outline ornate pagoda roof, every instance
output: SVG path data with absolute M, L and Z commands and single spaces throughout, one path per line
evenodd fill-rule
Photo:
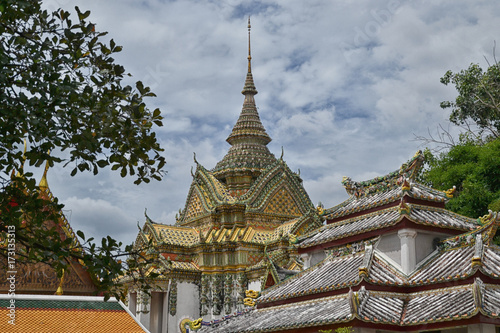
M 300 248 L 306 248 L 332 241 L 344 239 L 348 237 L 354 236 L 395 226 L 403 221 L 404 218 L 418 225 L 427 226 L 450 230 L 471 231 L 480 227 L 476 219 L 465 217 L 442 208 L 415 204 L 402 204 L 395 206 L 358 216 L 325 225 L 299 238 Z
M 500 247 L 488 243 L 492 236 L 488 234 L 500 220 L 496 221 L 492 220 L 486 227 L 475 234 L 472 238 L 468 238 L 469 233 L 449 238 L 443 241 L 437 250 L 431 254 L 408 275 L 404 274 L 399 267 L 395 266 L 384 254 L 375 249 L 372 244 L 376 244 L 376 239 L 365 243 L 351 244 L 329 250 L 330 254 L 326 259 L 278 285 L 264 291 L 258 301 L 259 305 L 286 300 L 292 302 L 305 296 L 319 295 L 330 292 L 340 291 L 360 285 L 363 281 L 373 285 L 399 287 L 416 287 L 443 284 L 470 279 L 479 271 L 487 278 L 500 279 Z M 451 248 L 450 241 L 454 244 Z
M 416 181 L 416 177 L 424 162 L 424 157 L 422 152 L 418 151 L 412 159 L 402 165 L 399 169 L 384 176 L 376 177 L 370 180 L 357 182 L 348 177 L 344 177 L 342 183 L 349 195 L 348 199 L 338 205 L 323 211 L 322 216 L 328 220 L 336 219 L 363 211 L 398 202 L 405 196 L 416 200 L 432 202 L 441 207 L 451 198 L 454 190 L 440 191 L 429 187 Z
M 482 283 L 481 279 L 477 279 L 471 284 L 405 294 L 401 293 L 377 291 L 369 291 L 362 287 L 359 291 L 347 293 L 266 308 L 260 308 L 236 314 L 234 317 L 218 321 L 215 325 L 207 323 L 197 332 L 222 332 L 229 333 L 244 332 L 253 333 L 283 331 L 295 329 L 320 328 L 333 324 L 348 326 L 354 319 L 366 323 L 368 327 L 374 328 L 373 324 L 387 324 L 396 326 L 400 330 L 418 330 L 426 327 L 430 324 L 464 320 L 479 315 L 494 319 L 499 319 L 500 297 L 500 285 Z
M 483 218 L 484 225 L 476 230 L 443 240 L 436 251 L 408 275 L 404 274 L 376 249 L 377 238 L 358 243 L 330 249 L 328 257 L 321 262 L 263 291 L 257 302 L 257 308 L 248 309 L 222 321 L 207 324 L 200 332 L 269 332 L 311 328 L 317 329 L 333 327 L 328 325 L 350 326 L 356 320 L 356 326 L 380 324 L 392 325 L 395 330 L 419 330 L 446 322 L 457 321 L 446 325 L 463 325 L 458 321 L 480 316 L 492 319 L 500 319 L 500 287 L 497 282 L 500 278 L 500 248 L 491 242 L 500 223 L 500 215 L 494 212 Z
M 254 97 L 257 93 L 254 83 L 251 68 L 250 27 L 250 18 L 248 24 L 249 41 L 248 70 L 246 77 L 245 84 L 242 93 L 245 97 L 242 110 L 238 119 L 226 141 L 232 146 L 221 161 L 220 160 L 212 171 L 215 177 L 222 180 L 228 176 L 236 172 L 243 173 L 249 172 L 258 174 L 276 161 L 275 156 L 268 150 L 267 145 L 271 140 L 261 122 L 259 114 L 256 106 Z
M 177 225 L 191 225 L 196 221 L 208 216 L 214 212 L 220 207 L 235 207 L 239 205 L 244 212 L 256 214 L 265 214 L 281 220 L 280 224 L 291 219 L 298 218 L 309 213 L 314 208 L 307 193 L 303 187 L 299 176 L 291 170 L 282 159 L 277 159 L 262 172 L 253 182 L 249 189 L 243 194 L 239 196 L 231 194 L 226 184 L 218 180 L 211 171 L 198 164 L 186 201 L 185 207 L 177 218 Z
M 98 290 L 85 266 L 79 260 L 67 258 L 68 266 L 63 275 L 63 279 L 57 276 L 55 269 L 47 263 L 43 262 L 26 262 L 20 261 L 16 262 L 16 293 L 21 294 L 54 294 L 60 286 L 64 295 L 93 295 Z M 44 226 L 50 228 L 55 227 L 61 239 L 71 238 L 72 240 L 69 246 L 73 251 L 83 251 L 82 246 L 79 241 L 68 220 L 62 211 L 57 211 L 55 215 L 58 219 L 54 221 L 50 220 L 44 221 Z M 46 162 L 44 171 L 39 183 L 39 196 L 45 200 L 50 201 L 55 201 L 54 196 L 49 187 L 47 179 L 47 175 L 50 163 Z M 10 285 L 6 270 L 0 270 L 0 292 L 5 292 L 10 289 Z M 0 239 L 0 247 L 8 247 L 7 239 Z M 7 267 L 7 258 L 0 258 L 0 266 Z M 17 177 L 23 177 L 19 171 Z

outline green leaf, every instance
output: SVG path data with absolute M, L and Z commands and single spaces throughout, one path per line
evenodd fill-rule
M 80 230 L 79 229 L 76 233 L 81 239 L 85 240 L 85 236 L 83 232 Z

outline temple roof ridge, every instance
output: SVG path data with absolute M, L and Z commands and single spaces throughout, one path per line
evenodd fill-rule
M 372 179 L 357 182 L 352 180 L 350 177 L 344 177 L 342 183 L 349 195 L 359 196 L 361 193 L 366 195 L 383 190 L 388 190 L 402 185 L 405 181 L 413 183 L 416 179 L 418 173 L 422 167 L 425 159 L 422 151 L 420 149 L 410 160 L 402 164 L 400 168 L 383 176 L 378 176 Z

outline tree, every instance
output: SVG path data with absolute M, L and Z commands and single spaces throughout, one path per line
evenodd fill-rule
M 61 276 L 70 258 L 83 260 L 101 290 L 109 292 L 116 277 L 124 273 L 125 269 L 138 269 L 137 263 L 132 260 L 123 264 L 117 259 L 126 254 L 132 247 L 121 250 L 121 244 L 107 236 L 99 246 L 85 239 L 82 231 L 78 233 L 85 243 L 79 248 L 74 248 L 74 238 L 61 239 L 57 224 L 62 206 L 56 199 L 43 196 L 31 173 L 24 172 L 24 165 L 37 166 L 60 164 L 71 167 L 71 175 L 87 171 L 97 174 L 100 169 L 109 167 L 113 170 L 119 170 L 122 177 L 129 175 L 135 176 L 135 183 L 148 182 L 152 179 L 160 180 L 164 173 L 165 158 L 153 130 L 154 126 L 162 126 L 160 109 L 149 111 L 143 99 L 155 95 L 139 81 L 134 88 L 122 82 L 126 74 L 125 69 L 114 61 L 113 54 L 122 50 L 112 39 L 108 43 L 103 41 L 106 33 L 96 31 L 95 24 L 88 21 L 90 11 L 82 12 L 75 6 L 76 17 L 62 9 L 52 13 L 42 9 L 41 0 L 0 0 L 0 219 L 0 239 L 8 240 L 10 230 L 15 230 L 15 239 L 18 244 L 16 255 L 18 259 L 28 262 L 42 261 L 51 264 Z M 0 247 L 0 255 L 7 257 L 6 247 Z M 22 153 L 23 140 L 28 143 L 28 149 Z
M 500 211 L 500 138 L 484 144 L 480 144 L 471 140 L 462 142 L 437 156 L 432 155 L 428 149 L 426 153 L 428 166 L 423 175 L 424 180 L 437 189 L 446 190 L 456 186 L 455 196 L 448 202 L 447 207 L 453 211 L 463 215 L 475 218 L 486 214 L 488 210 Z
M 478 64 L 471 64 L 468 69 L 455 73 L 448 70 L 441 79 L 441 83 L 454 85 L 458 93 L 455 101 L 445 101 L 440 104 L 443 109 L 451 109 L 449 120 L 451 124 L 462 127 L 458 140 L 451 135 L 449 130 L 440 125 L 437 137 L 433 137 L 429 132 L 430 138 L 416 137 L 426 143 L 438 144 L 438 149 L 434 148 L 435 156 L 428 148 L 426 152 L 427 158 L 427 167 L 423 175 L 424 181 L 439 189 L 445 190 L 456 186 L 456 192 L 454 198 L 448 203 L 448 207 L 455 212 L 472 217 L 476 217 L 486 214 L 488 209 L 500 211 L 500 67 L 496 60 L 485 72 Z
M 453 83 L 459 93 L 454 102 L 448 101 L 441 102 L 441 108 L 451 108 L 450 120 L 453 124 L 461 126 L 465 125 L 469 129 L 469 133 L 474 133 L 475 139 L 487 138 L 500 138 L 500 65 L 496 62 L 485 71 L 477 64 L 471 64 L 468 69 L 455 73 L 448 71 L 441 79 L 441 83 L 447 85 Z M 471 121 L 473 125 L 477 126 L 480 131 L 476 132 L 469 126 Z

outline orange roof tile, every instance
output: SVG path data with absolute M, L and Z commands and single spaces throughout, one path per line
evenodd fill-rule
M 122 303 L 111 299 L 104 303 L 103 297 L 71 296 L 33 295 L 17 295 L 14 299 L 15 303 L 15 325 L 9 322 L 10 319 L 8 315 L 13 312 L 9 308 L 11 300 L 9 295 L 0 295 L 0 316 L 6 320 L 0 320 L 0 332 L 37 332 L 41 333 L 64 332 L 79 332 L 83 333 L 92 332 L 122 332 L 126 333 L 147 332 L 135 319 Z

